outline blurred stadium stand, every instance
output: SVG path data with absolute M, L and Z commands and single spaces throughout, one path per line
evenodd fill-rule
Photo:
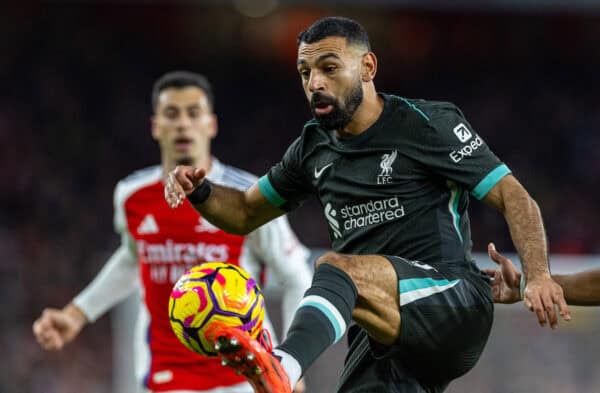
M 600 60 L 600 1 L 424 1 L 314 2 L 310 5 L 272 0 L 277 5 L 261 18 L 250 18 L 241 13 L 243 1 L 198 3 L 187 0 L 174 7 L 158 1 L 131 2 L 120 6 L 113 2 L 27 3 L 0 6 L 0 125 L 0 294 L 5 311 L 0 314 L 0 344 L 8 356 L 0 370 L 0 393 L 112 393 L 113 360 L 121 355 L 110 350 L 111 333 L 109 317 L 87 328 L 76 342 L 57 355 L 42 353 L 33 339 L 30 325 L 45 305 L 62 306 L 94 276 L 119 240 L 112 232 L 112 190 L 117 180 L 138 168 L 157 163 L 159 152 L 149 136 L 150 88 L 154 79 L 169 69 L 189 69 L 205 73 L 214 84 L 221 131 L 213 150 L 221 160 L 261 175 L 278 159 L 310 115 L 294 68 L 296 33 L 320 16 L 340 14 L 359 19 L 367 28 L 380 63 L 376 84 L 383 91 L 414 97 L 453 101 L 461 107 L 472 124 L 538 200 L 545 216 L 551 253 L 581 255 L 600 254 L 600 153 L 600 100 L 598 72 Z M 600 392 L 598 365 L 600 309 L 577 310 L 577 321 L 556 332 L 539 329 L 528 312 L 499 307 L 495 330 L 480 366 L 453 386 L 451 392 L 534 393 Z M 483 252 L 488 241 L 494 240 L 500 250 L 512 250 L 506 226 L 499 214 L 475 201 L 471 209 L 474 249 Z M 328 247 L 328 235 L 319 204 L 313 201 L 291 216 L 292 224 L 304 242 L 312 247 Z M 340 351 L 332 353 L 326 364 L 340 366 Z M 318 389 L 309 375 L 310 393 L 330 392 Z M 332 378 L 339 370 L 324 366 Z M 600 266 L 597 257 L 591 257 L 590 266 Z M 578 264 L 567 264 L 565 270 L 577 270 Z

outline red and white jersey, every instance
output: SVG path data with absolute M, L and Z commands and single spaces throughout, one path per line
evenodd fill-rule
M 136 261 L 142 286 L 143 307 L 138 322 L 138 339 L 136 345 L 136 373 L 143 378 L 146 389 L 157 392 L 175 391 L 224 392 L 252 391 L 243 376 L 238 376 L 230 369 L 221 366 L 217 358 L 205 358 L 191 352 L 181 344 L 173 333 L 168 318 L 168 302 L 172 286 L 184 272 L 194 265 L 207 261 L 223 261 L 244 267 L 254 278 L 264 277 L 263 266 L 270 270 L 270 274 L 285 288 L 283 303 L 285 324 L 289 323 L 296 306 L 310 282 L 310 273 L 307 264 L 308 250 L 298 242 L 285 217 L 281 217 L 259 228 L 245 237 L 226 233 L 202 218 L 188 201 L 174 210 L 169 207 L 164 199 L 162 167 L 157 166 L 138 171 L 118 183 L 115 192 L 115 227 L 122 237 L 123 245 L 113 257 L 120 252 L 123 260 Z M 215 183 L 244 190 L 257 181 L 255 176 L 213 160 L 208 179 Z M 98 289 L 89 288 L 74 300 L 93 321 L 101 311 L 98 304 L 92 306 L 93 299 L 98 299 Z M 266 316 L 264 325 L 269 328 L 271 324 Z M 220 388 L 231 386 L 230 390 Z

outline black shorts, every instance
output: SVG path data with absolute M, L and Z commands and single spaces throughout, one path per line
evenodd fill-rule
M 401 325 L 400 335 L 396 343 L 391 346 L 383 346 L 370 339 L 364 330 L 355 325 L 350 328 L 348 335 L 350 349 L 346 359 L 338 391 L 340 393 L 377 393 L 381 392 L 416 393 L 437 393 L 445 390 L 450 381 L 462 375 L 474 367 L 482 352 L 489 336 L 493 319 L 493 303 L 489 285 L 480 272 L 474 268 L 435 268 L 422 263 L 409 261 L 398 257 L 388 257 L 398 275 L 400 303 Z

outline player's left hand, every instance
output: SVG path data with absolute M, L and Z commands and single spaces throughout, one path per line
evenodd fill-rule
M 541 326 L 545 326 L 548 321 L 551 328 L 555 330 L 558 326 L 558 320 L 555 308 L 557 306 L 561 317 L 566 321 L 571 321 L 571 315 L 565 299 L 562 288 L 548 275 L 535 277 L 530 279 L 525 288 L 523 297 L 524 305 L 531 311 L 535 313 Z
M 488 255 L 495 263 L 499 265 L 497 269 L 483 269 L 483 272 L 487 274 L 492 280 L 492 291 L 494 302 L 499 303 L 509 304 L 517 302 L 521 300 L 520 289 L 521 272 L 518 271 L 510 259 L 499 253 L 496 249 L 494 243 L 488 243 Z
M 296 384 L 294 388 L 293 393 L 305 393 L 306 391 L 306 386 L 304 378 L 301 378 Z

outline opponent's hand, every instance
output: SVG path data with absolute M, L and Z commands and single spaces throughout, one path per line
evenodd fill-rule
M 558 319 L 556 313 L 555 306 L 557 306 L 560 314 L 565 321 L 570 321 L 571 317 L 569 309 L 565 300 L 562 288 L 549 276 L 540 276 L 529 280 L 525 288 L 523 301 L 525 306 L 531 311 L 535 312 L 541 327 L 545 326 L 548 321 L 551 328 L 555 330 L 558 326 Z
M 177 166 L 175 169 L 169 172 L 164 189 L 164 193 L 165 199 L 171 208 L 176 208 L 182 204 L 186 196 L 193 192 L 195 188 L 203 182 L 207 172 L 204 169 L 196 168 L 189 166 Z
M 293 390 L 293 393 L 305 393 L 306 391 L 306 385 L 304 379 L 305 378 L 301 378 L 296 384 Z
M 499 303 L 511 304 L 521 300 L 520 291 L 520 284 L 521 274 L 516 268 L 510 259 L 499 253 L 496 249 L 494 243 L 488 243 L 488 254 L 491 260 L 500 266 L 496 269 L 483 269 L 483 272 L 492 278 L 492 291 L 494 302 Z
M 37 341 L 43 349 L 51 351 L 56 351 L 61 349 L 76 337 L 87 322 L 85 315 L 75 306 L 69 305 L 62 310 L 50 308 L 44 309 L 41 315 L 33 324 L 32 329 Z

